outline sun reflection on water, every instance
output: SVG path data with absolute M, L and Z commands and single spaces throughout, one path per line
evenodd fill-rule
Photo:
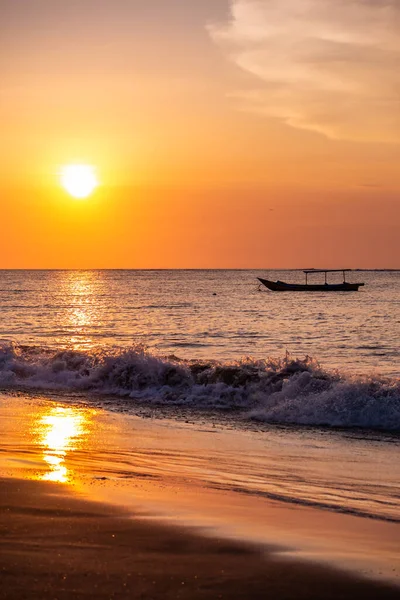
M 60 314 L 60 326 L 67 338 L 70 346 L 75 350 L 84 350 L 94 345 L 93 334 L 93 330 L 95 330 L 103 324 L 99 308 L 99 299 L 98 294 L 101 283 L 101 278 L 97 272 L 83 271 L 69 272 L 67 279 L 63 280 L 63 294 L 68 300 L 69 304 L 65 307 L 65 311 Z
M 39 444 L 43 447 L 43 459 L 47 464 L 48 470 L 39 477 L 43 480 L 63 483 L 68 483 L 71 479 L 71 472 L 66 463 L 67 455 L 83 446 L 89 430 L 90 421 L 94 411 L 83 410 L 73 407 L 64 407 L 58 406 L 52 408 L 47 412 L 41 416 L 35 429 L 38 439 Z

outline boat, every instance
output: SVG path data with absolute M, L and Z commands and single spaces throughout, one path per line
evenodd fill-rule
M 345 281 L 345 273 L 350 271 L 353 269 L 310 269 L 303 271 L 305 275 L 305 284 L 288 283 L 280 281 L 272 281 L 261 278 L 257 278 L 264 286 L 273 291 L 301 291 L 310 292 L 314 291 L 318 292 L 337 291 L 358 291 L 359 287 L 364 286 L 364 283 L 350 283 Z M 334 272 L 343 272 L 343 283 L 332 284 L 327 282 L 327 273 L 331 273 Z M 325 282 L 322 284 L 308 284 L 308 275 L 317 273 L 325 273 Z

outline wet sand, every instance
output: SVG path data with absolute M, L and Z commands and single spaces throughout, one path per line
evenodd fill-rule
M 123 513 L 119 508 L 79 499 L 68 492 L 64 486 L 55 483 L 9 479 L 0 479 L 0 532 L 1 576 L 0 597 L 8 600 L 26 598 L 42 599 L 85 598 L 191 599 L 216 598 L 321 600 L 326 599 L 394 599 L 399 597 L 399 589 L 383 584 L 357 578 L 341 571 L 294 559 L 271 548 L 267 549 L 199 535 L 193 530 L 173 527 Z

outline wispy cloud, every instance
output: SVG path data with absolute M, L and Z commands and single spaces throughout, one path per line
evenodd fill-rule
M 400 0 L 231 0 L 230 22 L 211 25 L 209 29 L 212 38 L 221 45 L 238 66 L 259 80 L 254 89 L 235 93 L 244 108 L 254 110 L 279 119 L 294 127 L 316 131 L 333 138 L 372 141 L 400 142 Z

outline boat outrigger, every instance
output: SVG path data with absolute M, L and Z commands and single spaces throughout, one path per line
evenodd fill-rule
M 303 271 L 306 277 L 305 284 L 286 283 L 278 280 L 276 282 L 260 278 L 256 278 L 265 286 L 272 291 L 304 291 L 308 292 L 313 291 L 320 291 L 324 292 L 329 291 L 358 291 L 359 287 L 364 286 L 364 283 L 350 283 L 345 281 L 345 273 L 351 271 L 351 269 L 311 269 Z M 325 284 L 308 284 L 308 274 L 325 273 Z M 332 272 L 343 272 L 343 283 L 331 284 L 327 282 L 327 274 Z

